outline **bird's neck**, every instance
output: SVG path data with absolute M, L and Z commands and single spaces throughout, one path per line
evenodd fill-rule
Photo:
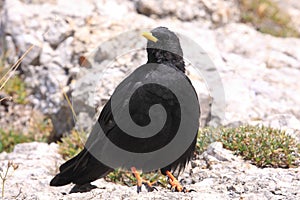
M 158 50 L 157 49 L 150 51 L 149 49 L 148 54 L 148 59 L 147 63 L 155 63 L 167 65 L 167 66 L 176 68 L 185 73 L 185 64 L 183 58 L 179 55 L 166 51 L 162 50 Z

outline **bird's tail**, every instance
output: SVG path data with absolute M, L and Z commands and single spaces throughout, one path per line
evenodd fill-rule
M 78 155 L 61 165 L 59 169 L 60 173 L 55 176 L 50 182 L 50 186 L 62 186 L 68 184 L 72 182 L 76 184 L 81 185 L 92 182 L 93 181 L 104 176 L 110 172 L 112 171 L 112 169 L 106 166 L 93 157 L 86 149 L 82 150 Z

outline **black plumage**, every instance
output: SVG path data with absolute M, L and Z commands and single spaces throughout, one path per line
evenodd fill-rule
M 165 71 L 158 65 L 156 73 L 152 71 L 144 76 L 137 76 L 139 68 L 126 78 L 115 90 L 126 92 L 126 88 L 137 88 L 130 100 L 129 109 L 132 120 L 139 126 L 145 126 L 151 122 L 148 111 L 150 107 L 155 104 L 160 104 L 165 108 L 167 115 L 167 119 L 165 124 L 159 133 L 149 138 L 137 138 L 123 133 L 116 123 L 112 113 L 111 100 L 106 103 L 99 117 L 98 121 L 106 136 L 116 145 L 130 152 L 142 153 L 156 150 L 169 143 L 174 137 L 180 123 L 180 105 L 173 93 L 166 88 L 154 83 L 148 84 L 143 87 L 138 88 L 135 84 L 141 79 L 146 79 L 150 76 L 161 73 L 157 78 L 171 84 L 177 77 L 186 79 L 190 84 L 196 94 L 191 82 L 185 74 L 185 64 L 183 58 L 183 53 L 180 45 L 179 40 L 175 34 L 164 27 L 159 27 L 151 31 L 152 35 L 159 40 L 155 42 L 149 40 L 147 44 L 148 63 L 162 64 L 176 70 L 175 72 Z M 60 171 L 50 182 L 50 186 L 60 186 L 68 184 L 72 182 L 78 185 L 83 185 L 91 182 L 104 176 L 114 170 L 110 167 L 105 165 L 99 161 L 85 148 L 78 155 L 61 165 L 59 169 Z M 183 170 L 187 163 L 192 157 L 195 147 L 198 128 L 198 119 L 192 119 L 197 121 L 192 122 L 195 126 L 195 138 L 187 150 L 174 162 L 160 169 L 165 176 L 167 171 Z M 94 145 L 102 145 L 100 139 Z M 200 109 L 194 111 L 199 116 Z M 120 112 L 122 112 L 122 106 L 120 106 Z

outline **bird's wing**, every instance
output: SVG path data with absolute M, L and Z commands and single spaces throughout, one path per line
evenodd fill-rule
M 117 146 L 129 151 L 138 153 L 151 151 L 148 149 L 158 149 L 169 142 L 173 136 L 169 132 L 176 132 L 176 127 L 180 122 L 180 111 L 178 112 L 183 105 L 178 106 L 178 103 L 176 97 L 172 92 L 168 92 L 168 88 L 177 84 L 178 80 L 184 79 L 190 83 L 189 79 L 179 70 L 170 69 L 170 67 L 163 65 L 157 65 L 151 68 L 147 65 L 143 65 L 136 70 L 129 76 L 120 83 L 113 94 L 112 98 L 106 103 L 100 114 L 98 121 L 98 126 L 94 126 L 93 130 L 90 135 L 86 144 L 86 148 L 90 150 L 91 149 L 99 155 L 104 155 L 98 152 L 106 152 L 110 150 L 105 142 L 104 137 L 108 137 Z M 154 104 L 160 104 L 161 102 L 165 102 L 163 106 L 166 110 L 168 120 L 165 122 L 170 124 L 165 126 L 155 137 L 150 138 L 154 139 L 149 142 L 148 138 L 136 138 L 124 133 L 116 121 L 117 118 L 123 120 L 128 121 L 128 119 L 123 117 L 124 112 L 128 112 L 128 107 L 130 107 L 130 116 L 135 123 L 140 126 L 146 126 L 151 121 L 149 117 L 149 108 Z M 196 95 L 185 89 L 178 86 L 177 89 L 180 94 L 186 97 Z M 158 87 L 156 83 L 161 83 L 162 81 L 165 87 Z M 123 123 L 127 128 L 131 128 L 130 123 Z M 133 98 L 129 95 L 133 90 L 134 92 Z M 117 100 L 113 101 L 114 95 L 117 95 Z M 103 131 L 105 134 L 99 134 L 99 131 Z M 195 109 L 190 111 L 194 113 Z M 162 142 L 154 142 L 151 141 L 160 141 Z
M 166 87 L 176 84 L 177 80 L 184 79 L 189 82 L 195 94 L 191 94 L 197 96 L 196 92 L 187 76 L 178 69 L 169 70 L 171 68 L 164 65 L 158 65 L 145 73 L 145 69 L 149 66 L 143 65 L 137 69 L 129 76 L 120 83 L 113 94 L 114 96 L 117 90 L 118 91 L 118 95 L 125 98 L 117 102 L 117 104 L 113 104 L 115 113 L 112 113 L 112 101 L 111 99 L 107 102 L 102 110 L 98 120 L 105 133 L 109 133 L 109 130 L 113 128 L 116 125 L 114 119 L 123 113 L 128 105 L 131 96 L 127 95 L 129 91 L 135 91 L 139 88 L 139 99 L 143 99 L 144 102 L 138 102 L 142 104 L 150 99 L 158 99 L 173 102 L 175 97 L 170 92 L 166 92 L 165 88 L 158 87 L 154 85 L 146 87 L 142 87 L 148 80 L 152 80 L 150 82 L 156 83 L 163 82 Z M 192 96 L 183 88 L 177 87 L 182 96 Z

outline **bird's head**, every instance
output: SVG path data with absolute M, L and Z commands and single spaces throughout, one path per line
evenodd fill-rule
M 159 27 L 154 29 L 150 32 L 144 32 L 143 35 L 148 41 L 147 43 L 148 63 L 155 63 L 164 64 L 170 66 L 176 67 L 182 71 L 185 72 L 185 67 L 183 59 L 183 53 L 180 44 L 179 40 L 175 33 L 172 32 L 168 29 L 164 27 Z

